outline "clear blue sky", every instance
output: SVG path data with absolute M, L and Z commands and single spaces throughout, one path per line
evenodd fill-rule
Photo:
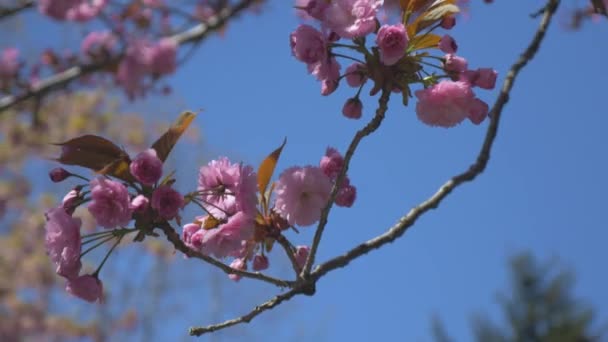
M 299 296 L 244 326 L 219 335 L 229 341 L 245 337 L 269 340 L 381 340 L 430 341 L 430 316 L 438 314 L 456 341 L 471 340 L 470 317 L 475 312 L 484 312 L 499 319 L 496 291 L 508 289 L 506 259 L 519 251 L 530 250 L 541 260 L 556 256 L 577 273 L 576 293 L 593 304 L 604 321 L 608 320 L 608 282 L 602 262 L 608 258 L 606 222 L 608 182 L 606 91 L 605 87 L 608 23 L 586 25 L 580 32 L 569 32 L 560 25 L 565 11 L 553 24 L 537 58 L 522 72 L 503 114 L 502 124 L 488 169 L 473 183 L 458 189 L 435 211 L 428 213 L 396 243 L 382 248 L 321 279 L 314 297 Z M 177 147 L 179 167 L 191 169 L 192 178 L 200 165 L 179 163 L 223 155 L 256 165 L 287 136 L 288 141 L 278 168 L 317 163 L 327 146 L 335 146 L 343 152 L 355 131 L 371 117 L 376 100 L 364 99 L 364 119 L 355 122 L 341 117 L 342 103 L 355 92 L 344 86 L 327 98 L 319 96 L 319 85 L 290 54 L 287 35 L 300 23 L 290 7 L 292 1 L 270 1 L 261 15 L 249 15 L 231 24 L 224 38 L 214 37 L 205 42 L 197 53 L 170 81 L 185 106 L 173 109 L 173 116 L 185 109 L 205 109 L 195 122 L 203 133 L 203 151 Z M 476 127 L 467 122 L 453 129 L 430 128 L 418 121 L 412 108 L 404 108 L 396 97 L 379 132 L 363 142 L 351 166 L 350 177 L 360 193 L 353 209 L 335 209 L 317 257 L 321 262 L 381 233 L 414 206 L 432 194 L 448 178 L 466 168 L 476 156 L 488 122 Z M 468 58 L 470 67 L 493 67 L 499 71 L 499 83 L 528 42 L 538 23 L 527 15 L 538 9 L 542 2 L 498 1 L 489 7 L 474 0 L 469 20 L 461 20 L 452 33 L 459 43 L 459 54 Z M 206 282 L 223 276 L 218 272 L 194 271 L 208 266 L 177 258 L 178 267 L 192 271 L 200 286 L 195 295 L 176 295 L 174 299 L 182 309 L 175 311 L 156 337 L 160 340 L 184 336 L 188 326 L 215 323 L 208 313 L 213 302 Z M 245 279 L 237 284 L 226 282 L 222 289 L 222 319 L 241 314 L 277 293 L 274 288 Z M 314 228 L 302 228 L 294 243 L 310 244 Z M 492 102 L 497 91 L 478 91 L 480 97 Z M 278 262 L 279 273 L 285 274 L 284 263 Z M 192 279 L 182 279 L 192 287 Z

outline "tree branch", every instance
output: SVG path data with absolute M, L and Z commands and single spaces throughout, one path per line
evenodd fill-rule
M 489 114 L 491 118 L 483 144 L 475 162 L 465 171 L 453 177 L 441 186 L 435 194 L 414 208 L 399 220 L 396 224 L 383 234 L 371 239 L 347 252 L 328 261 L 317 267 L 311 274 L 311 278 L 318 279 L 330 271 L 348 264 L 354 259 L 395 240 L 404 234 L 417 220 L 421 216 L 432 209 L 436 209 L 442 201 L 446 197 L 457 187 L 474 179 L 483 172 L 489 161 L 492 147 L 497 134 L 502 111 L 509 99 L 509 95 L 518 74 L 536 54 L 545 35 L 552 18 L 559 4 L 560 0 L 549 0 L 539 27 L 530 44 L 510 70 L 506 77 L 498 97 Z
M 18 95 L 9 95 L 0 99 L 0 113 L 31 98 L 43 95 L 56 89 L 65 87 L 71 82 L 90 74 L 97 72 L 119 61 L 122 56 L 118 56 L 101 62 L 89 64 L 76 65 L 64 71 L 51 76 L 41 81 L 24 94 Z M 174 35 L 170 37 L 179 45 L 198 42 L 206 38 L 212 33 L 222 28 L 225 23 L 259 0 L 241 0 L 235 5 L 220 11 L 217 15 L 210 18 L 204 23 L 197 24 L 189 29 Z
M 293 287 L 295 283 L 291 281 L 282 280 L 267 276 L 259 272 L 249 272 L 236 269 L 229 266 L 211 257 L 194 250 L 185 245 L 185 244 L 181 239 L 178 233 L 168 224 L 162 224 L 157 228 L 160 228 L 168 239 L 173 245 L 178 250 L 189 257 L 194 257 L 203 260 L 212 265 L 222 270 L 227 274 L 233 274 L 248 278 L 260 280 L 283 288 L 289 287 Z
M 471 165 L 468 170 L 450 179 L 432 196 L 413 209 L 386 232 L 354 248 L 343 255 L 334 258 L 320 265 L 307 277 L 299 280 L 291 290 L 277 296 L 255 308 L 246 315 L 218 324 L 202 327 L 192 327 L 189 334 L 197 336 L 222 329 L 242 323 L 248 323 L 259 314 L 276 306 L 298 294 L 306 293 L 308 287 L 313 286 L 321 277 L 335 269 L 345 266 L 355 259 L 400 237 L 415 223 L 418 218 L 429 210 L 437 208 L 443 199 L 461 184 L 474 180 L 485 168 L 489 160 L 492 146 L 497 134 L 502 110 L 509 99 L 509 95 L 518 74 L 536 54 L 560 2 L 559 0 L 548 0 L 540 25 L 530 44 L 510 70 L 506 77 L 498 97 L 490 112 L 491 120 L 481 149 L 477 157 L 476 162 Z M 359 141 L 366 135 L 364 127 L 357 135 L 351 144 L 345 158 L 345 167 L 340 174 L 341 178 L 345 175 L 348 163 Z M 313 241 L 313 246 L 318 245 L 325 223 L 320 224 L 315 235 L 316 245 Z M 383 106 L 381 101 L 376 116 L 366 127 L 370 126 L 379 115 L 383 116 L 385 111 L 380 110 Z M 332 199 L 322 213 L 328 213 L 335 194 L 334 190 Z M 307 263 L 313 264 L 314 259 L 309 256 Z
M 201 327 L 191 327 L 188 333 L 192 336 L 200 336 L 206 333 L 209 333 L 242 323 L 249 323 L 254 318 L 263 312 L 269 310 L 290 299 L 301 292 L 297 289 L 293 289 L 283 294 L 277 295 L 277 296 L 262 304 L 257 306 L 251 311 L 245 315 L 217 324 Z
M 14 15 L 17 14 L 23 10 L 25 10 L 34 7 L 35 3 L 34 1 L 28 0 L 26 1 L 22 1 L 16 5 L 12 7 L 8 7 L 0 6 L 0 20 L 2 20 Z

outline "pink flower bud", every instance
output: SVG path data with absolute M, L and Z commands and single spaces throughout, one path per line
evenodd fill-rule
M 351 207 L 353 204 L 356 198 L 356 187 L 355 187 L 351 185 L 347 185 L 347 186 L 342 187 L 338 192 L 337 196 L 335 200 L 336 205 L 343 207 Z
M 451 36 L 446 34 L 441 39 L 438 46 L 441 51 L 447 54 L 452 54 L 457 52 L 458 47 L 455 41 Z
M 184 204 L 184 199 L 182 195 L 178 192 L 169 186 L 165 185 L 159 187 L 153 192 L 151 200 L 151 207 L 156 210 L 161 217 L 168 220 L 174 218 L 177 214 L 180 208 L 182 208 Z
M 49 173 L 49 176 L 52 181 L 56 183 L 60 182 L 66 179 L 71 176 L 71 173 L 64 169 L 60 167 L 52 169 Z
M 477 98 L 471 103 L 469 110 L 469 115 L 468 117 L 472 123 L 478 125 L 488 116 L 489 106 L 485 102 Z
M 147 198 L 143 195 L 139 195 L 134 198 L 133 199 L 130 204 L 130 209 L 137 213 L 141 213 L 145 211 L 148 208 L 149 204 L 149 199 Z
M 456 19 L 455 17 L 450 15 L 451 16 L 444 16 L 442 19 L 440 26 L 443 28 L 448 30 L 454 27 L 456 23 Z
M 84 275 L 69 279 L 66 285 L 66 291 L 71 294 L 84 300 L 92 303 L 99 300 L 101 302 L 103 299 L 103 285 L 101 281 L 95 276 L 91 275 Z
M 269 266 L 269 262 L 267 257 L 263 255 L 255 255 L 253 259 L 253 270 L 258 271 L 264 270 L 268 268 Z
M 489 68 L 478 68 L 478 76 L 473 85 L 474 85 L 483 89 L 492 89 L 495 87 L 497 76 L 497 71 L 493 69 Z
M 320 167 L 325 174 L 333 180 L 337 177 L 343 166 L 344 160 L 341 154 L 334 148 L 328 147 L 325 156 L 322 157 L 320 163 Z
M 62 200 L 62 206 L 67 213 L 71 215 L 74 211 L 75 209 L 75 205 L 77 201 L 80 197 L 80 190 L 81 189 L 77 188 L 72 190 L 66 194 Z
M 247 266 L 245 260 L 240 258 L 236 258 L 230 265 L 232 268 L 243 271 L 247 269 Z M 232 280 L 238 282 L 241 278 L 241 276 L 236 274 L 229 274 L 228 277 Z
M 407 46 L 409 42 L 406 29 L 402 23 L 397 25 L 383 25 L 379 30 L 377 34 L 376 41 L 380 54 L 380 59 L 383 64 L 389 66 L 396 63 L 405 55 Z
M 446 71 L 461 72 L 465 72 L 468 68 L 468 64 L 466 59 L 462 57 L 454 55 L 455 54 L 448 54 L 445 56 L 445 60 L 444 67 Z
M 138 181 L 145 185 L 152 185 L 158 181 L 162 174 L 162 169 L 163 163 L 157 156 L 157 152 L 151 148 L 138 154 L 130 165 L 130 172 L 136 179 Z
M 300 269 L 302 269 L 303 268 L 307 258 L 308 257 L 310 248 L 307 246 L 297 246 L 294 254 L 296 261 L 296 262 Z
M 346 70 L 345 78 L 348 85 L 352 87 L 358 87 L 365 83 L 368 78 L 365 72 L 365 65 L 358 63 L 352 63 Z
M 361 118 L 362 114 L 362 102 L 357 98 L 351 98 L 346 101 L 346 102 L 342 110 L 343 115 L 348 118 L 353 119 L 357 119 Z

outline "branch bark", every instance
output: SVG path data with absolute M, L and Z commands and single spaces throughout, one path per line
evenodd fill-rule
M 54 90 L 63 88 L 72 82 L 85 76 L 102 70 L 119 61 L 121 56 L 97 63 L 77 65 L 43 80 L 42 80 L 28 91 L 20 95 L 9 95 L 0 99 L 0 113 L 31 98 L 43 96 Z M 240 14 L 244 10 L 260 0 L 241 0 L 235 5 L 222 11 L 215 16 L 208 19 L 207 22 L 198 24 L 185 31 L 176 34 L 170 37 L 176 41 L 178 45 L 182 45 L 199 42 L 207 38 L 212 33 L 222 28 L 226 22 Z
M 2 20 L 19 13 L 20 12 L 27 9 L 34 7 L 35 3 L 36 2 L 29 0 L 25 0 L 27 1 L 22 1 L 16 5 L 12 7 L 8 7 L 0 6 L 0 20 Z

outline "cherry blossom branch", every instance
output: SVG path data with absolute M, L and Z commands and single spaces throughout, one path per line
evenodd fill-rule
M 395 240 L 404 234 L 408 228 L 412 226 L 420 216 L 429 211 L 438 207 L 442 200 L 461 184 L 472 181 L 483 172 L 489 160 L 492 147 L 497 134 L 502 111 L 509 99 L 510 92 L 519 73 L 533 58 L 537 52 L 560 2 L 559 0 L 548 0 L 540 25 L 530 44 L 510 70 L 506 77 L 498 97 L 490 113 L 491 119 L 483 144 L 475 163 L 470 166 L 468 170 L 450 179 L 432 196 L 413 209 L 386 232 L 356 247 L 342 255 L 334 258 L 320 265 L 307 277 L 299 280 L 292 289 L 285 293 L 281 294 L 258 306 L 245 315 L 217 324 L 204 327 L 194 327 L 190 329 L 190 335 L 199 336 L 205 333 L 212 332 L 243 323 L 248 323 L 254 318 L 263 312 L 269 310 L 299 294 L 310 294 L 310 290 L 321 277 L 335 269 L 346 266 L 353 260 L 369 252 Z M 356 134 L 345 157 L 345 169 L 358 143 L 365 135 L 365 128 Z M 374 119 L 365 127 L 369 127 L 376 119 L 379 125 L 383 119 L 376 117 L 385 115 L 387 98 L 382 102 L 383 97 L 388 97 L 386 90 L 382 95 L 379 108 Z M 313 243 L 313 247 L 318 244 L 325 223 L 319 225 Z M 332 198 L 323 212 L 322 220 L 327 220 L 326 216 L 331 206 L 336 191 L 332 191 Z M 339 179 L 343 178 L 347 170 L 342 169 Z M 314 258 L 308 257 L 307 264 L 314 262 Z M 310 255 L 314 255 L 312 248 Z
M 36 2 L 29 0 L 31 1 L 22 1 L 16 5 L 12 7 L 8 7 L 0 6 L 0 20 L 6 19 L 7 18 L 13 15 L 17 14 L 23 10 L 25 10 L 34 7 L 35 3 Z
M 558 7 L 560 0 L 549 0 L 546 7 L 539 27 L 530 44 L 512 67 L 506 77 L 501 90 L 489 114 L 491 120 L 481 149 L 474 163 L 465 171 L 453 177 L 441 186 L 435 194 L 409 211 L 406 215 L 400 218 L 398 222 L 384 233 L 361 244 L 342 255 L 336 257 L 318 266 L 310 275 L 312 280 L 317 280 L 332 270 L 346 266 L 353 260 L 369 252 L 395 240 L 404 234 L 417 220 L 421 216 L 432 209 L 438 208 L 442 201 L 446 197 L 457 187 L 467 182 L 471 182 L 484 171 L 490 158 L 491 150 L 497 134 L 502 111 L 509 99 L 510 92 L 519 73 L 536 54 L 545 35 L 552 18 Z
M 311 248 L 305 264 L 302 270 L 301 276 L 306 279 L 314 262 L 317 249 L 321 240 L 324 229 L 327 223 L 329 214 L 336 198 L 340 185 L 343 181 L 348 170 L 350 161 L 354 155 L 355 151 L 362 139 L 376 131 L 380 126 L 388 109 L 388 103 L 391 93 L 390 89 L 383 89 L 382 93 L 379 99 L 379 105 L 373 118 L 368 124 L 356 133 L 351 142 L 344 156 L 344 163 L 331 192 L 330 197 L 326 206 L 322 211 L 318 226 L 314 236 Z
M 38 97 L 57 89 L 63 88 L 72 82 L 85 76 L 102 70 L 119 61 L 122 56 L 118 56 L 98 63 L 84 64 L 74 66 L 40 81 L 24 94 L 18 95 L 10 95 L 0 98 L 0 113 L 33 97 Z M 233 6 L 221 10 L 218 14 L 207 19 L 205 23 L 200 23 L 182 32 L 176 34 L 170 37 L 179 45 L 184 45 L 190 43 L 196 43 L 202 41 L 212 33 L 222 28 L 226 22 L 240 14 L 244 10 L 260 0 L 242 0 Z
M 163 231 L 169 242 L 171 242 L 175 249 L 178 250 L 188 257 L 194 257 L 202 260 L 222 270 L 227 274 L 233 274 L 248 278 L 260 280 L 277 286 L 282 288 L 293 287 L 295 283 L 291 281 L 283 280 L 271 277 L 258 272 L 249 272 L 236 269 L 229 266 L 211 257 L 194 250 L 186 246 L 179 235 L 172 226 L 167 223 L 157 226 Z

